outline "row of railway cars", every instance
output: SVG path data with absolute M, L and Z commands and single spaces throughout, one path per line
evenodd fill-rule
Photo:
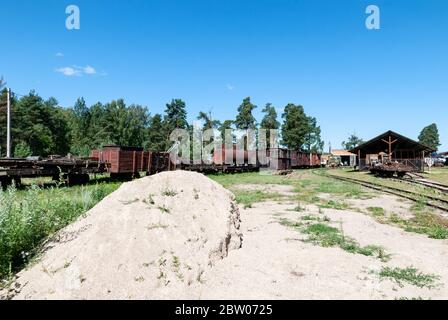
M 223 147 L 222 152 L 215 152 L 210 163 L 179 164 L 176 160 L 172 158 L 170 153 L 145 151 L 141 148 L 114 146 L 106 146 L 99 150 L 92 150 L 90 157 L 86 158 L 78 158 L 70 156 L 64 157 L 54 156 L 44 159 L 37 157 L 22 159 L 0 159 L 0 184 L 4 189 L 13 182 L 20 184 L 22 178 L 45 177 L 50 177 L 54 180 L 64 180 L 68 185 L 83 184 L 87 183 L 91 174 L 109 173 L 112 179 L 131 179 L 137 177 L 142 173 L 152 175 L 161 172 L 181 169 L 202 172 L 223 172 L 228 173 L 257 171 L 264 167 L 275 170 L 288 170 L 298 168 L 321 167 L 321 155 L 316 153 L 308 153 L 278 148 L 267 149 L 266 160 L 262 165 L 257 156 L 256 161 L 249 162 L 249 155 L 247 151 L 238 151 L 235 146 L 232 151 Z

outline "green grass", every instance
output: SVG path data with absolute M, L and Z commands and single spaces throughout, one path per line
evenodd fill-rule
M 386 222 L 394 224 L 400 227 L 406 231 L 420 234 L 424 234 L 433 239 L 448 239 L 448 220 L 436 214 L 426 211 L 414 211 L 414 216 L 409 219 L 404 219 L 395 214 L 390 215 Z
M 169 197 L 175 197 L 177 194 L 177 192 L 173 190 L 167 189 L 162 192 L 162 196 Z
M 264 174 L 254 172 L 250 173 L 230 174 L 216 174 L 208 175 L 208 177 L 221 184 L 226 188 L 231 187 L 235 185 L 242 184 L 273 184 L 286 185 L 291 184 L 291 180 L 284 176 Z
M 288 198 L 300 203 L 321 205 L 324 208 L 331 208 L 343 210 L 349 207 L 343 200 L 349 198 L 366 198 L 371 196 L 362 187 L 348 183 L 329 178 L 321 174 L 322 170 L 295 170 L 293 176 L 288 176 L 268 175 L 259 173 L 225 174 L 217 174 L 208 176 L 234 193 L 240 203 L 249 208 L 253 203 L 261 201 L 270 200 L 278 198 L 279 194 L 271 194 L 261 191 L 247 191 L 234 187 L 238 185 L 267 184 L 289 185 L 293 188 L 295 195 Z M 324 193 L 332 195 L 331 200 L 326 200 L 319 197 L 320 193 Z M 297 211 L 301 210 L 298 206 Z
M 377 217 L 381 217 L 385 215 L 385 210 L 383 208 L 379 207 L 368 207 L 367 209 L 373 216 Z
M 448 185 L 448 167 L 444 167 L 442 168 L 431 168 L 430 174 L 429 172 L 427 175 L 427 177 L 431 180 L 437 181 L 437 182 Z
M 269 193 L 264 191 L 258 190 L 239 190 L 233 193 L 235 193 L 236 200 L 238 204 L 242 204 L 245 208 L 251 208 L 254 203 L 260 202 L 268 200 L 276 200 L 281 198 L 281 195 L 277 193 Z
M 349 205 L 346 203 L 342 201 L 332 200 L 321 200 L 321 202 L 318 206 L 321 208 L 332 209 L 341 210 L 345 210 L 349 208 Z
M 307 226 L 302 232 L 308 235 L 308 238 L 304 241 L 325 247 L 339 247 L 345 251 L 356 254 L 361 254 L 367 256 L 372 256 L 377 258 L 384 262 L 389 260 L 390 256 L 386 254 L 383 248 L 379 246 L 373 245 L 362 247 L 353 239 L 344 235 L 341 227 L 341 230 L 324 223 L 318 223 Z
M 332 170 L 327 172 L 330 175 L 346 177 L 353 178 L 361 181 L 370 182 L 380 185 L 380 186 L 391 187 L 405 191 L 408 191 L 419 194 L 423 198 L 426 196 L 437 197 L 441 199 L 448 200 L 448 195 L 437 192 L 435 194 L 433 189 L 422 186 L 404 183 L 399 181 L 378 177 L 371 174 L 362 172 L 363 173 L 344 170 Z M 448 185 L 448 179 L 444 183 Z M 427 177 L 432 179 L 432 176 Z M 446 177 L 448 178 L 448 171 Z M 439 177 L 441 175 L 435 175 Z
M 341 227 L 340 229 L 336 228 L 324 222 L 329 219 L 322 219 L 316 216 L 307 215 L 302 217 L 302 222 L 296 222 L 283 218 L 278 221 L 281 225 L 293 228 L 308 236 L 303 242 L 307 242 L 324 247 L 338 247 L 345 251 L 355 254 L 359 254 L 367 256 L 371 256 L 379 259 L 384 262 L 390 261 L 390 255 L 386 253 L 382 247 L 374 245 L 370 245 L 362 247 L 353 239 L 344 235 Z
M 164 206 L 159 206 L 158 208 L 161 212 L 166 214 L 170 214 L 170 212 L 169 208 L 168 208 Z
M 36 186 L 23 190 L 17 190 L 13 187 L 4 192 L 0 191 L 0 279 L 4 279 L 18 271 L 30 261 L 38 252 L 44 240 L 72 222 L 95 205 L 107 195 L 117 189 L 120 184 L 114 183 L 67 188 L 63 187 L 58 188 L 54 187 L 42 189 Z
M 438 286 L 437 282 L 440 278 L 439 276 L 432 274 L 425 274 L 419 271 L 413 267 L 401 268 L 397 268 L 383 267 L 379 274 L 381 278 L 385 278 L 390 279 L 394 281 L 401 287 L 406 283 L 416 286 L 420 288 L 427 288 L 432 289 Z

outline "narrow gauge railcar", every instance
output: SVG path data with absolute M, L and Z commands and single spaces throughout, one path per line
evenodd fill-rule
M 322 164 L 322 155 L 317 153 L 311 153 L 299 151 L 291 151 L 291 165 L 293 169 L 302 168 L 313 168 L 320 167 Z

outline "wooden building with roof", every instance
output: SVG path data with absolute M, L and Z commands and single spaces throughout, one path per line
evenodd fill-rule
M 360 170 L 370 166 L 375 163 L 399 162 L 410 166 L 419 171 L 424 171 L 425 163 L 425 157 L 429 156 L 435 150 L 418 142 L 390 130 L 350 150 L 353 153 L 357 155 L 357 165 Z

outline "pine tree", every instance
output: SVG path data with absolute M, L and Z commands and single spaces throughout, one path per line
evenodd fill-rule
M 349 137 L 347 141 L 343 141 L 342 143 L 342 147 L 346 150 L 351 150 L 356 147 L 364 143 L 363 139 L 359 138 L 356 134 L 357 133 L 352 133 Z
M 238 130 L 241 130 L 256 129 L 256 120 L 252 113 L 254 109 L 258 107 L 251 103 L 251 101 L 250 97 L 248 97 L 243 100 L 243 103 L 239 106 L 238 110 L 238 114 L 235 121 L 235 125 Z
M 164 120 L 164 124 L 165 128 L 168 132 L 168 136 L 174 129 L 188 129 L 187 115 L 186 106 L 185 102 L 180 99 L 173 99 L 170 103 L 166 105 L 165 115 Z
M 305 139 L 304 144 L 306 151 L 311 152 L 322 152 L 324 147 L 324 143 L 321 138 L 321 130 L 320 126 L 317 125 L 317 119 L 313 117 L 308 117 L 308 128 L 306 136 L 305 134 Z
M 292 150 L 302 150 L 303 147 L 306 141 L 306 136 L 309 131 L 309 120 L 304 111 L 303 106 L 297 105 L 291 103 L 286 106 L 284 113 L 282 116 L 284 120 L 282 127 L 282 144 Z
M 172 141 L 170 141 L 170 136 L 172 132 L 176 129 L 183 129 L 191 131 L 191 129 L 188 124 L 187 119 L 187 115 L 186 106 L 185 102 L 180 99 L 173 99 L 170 103 L 166 105 L 165 115 L 163 122 L 163 130 L 165 138 L 165 144 L 168 150 L 171 145 L 172 145 Z
M 233 130 L 234 121 L 230 120 L 226 120 L 220 125 L 219 130 L 221 134 L 221 138 L 224 144 L 226 135 L 226 130 Z M 234 142 L 236 138 L 232 133 L 232 142 Z
M 271 134 L 270 130 L 278 130 L 280 127 L 280 123 L 277 119 L 278 115 L 276 111 L 275 107 L 273 107 L 271 103 L 266 104 L 266 105 L 262 111 L 265 114 L 261 122 L 260 127 L 261 129 L 265 129 L 266 131 L 266 140 L 267 148 L 270 148 L 271 144 Z
M 156 152 L 162 152 L 167 150 L 167 147 L 163 130 L 163 124 L 162 117 L 160 114 L 156 114 L 150 119 L 149 123 L 148 134 L 148 139 L 146 145 L 146 149 Z
M 422 129 L 418 138 L 420 143 L 437 151 L 439 146 L 441 145 L 440 143 L 440 139 L 437 125 L 434 123 Z
M 219 120 L 213 120 L 211 113 L 206 113 L 201 111 L 196 119 L 204 121 L 203 130 L 215 129 L 218 128 L 221 124 Z
M 90 120 L 91 118 L 90 111 L 85 102 L 84 98 L 78 98 L 72 110 L 72 116 L 70 125 L 71 129 L 71 152 L 76 155 L 87 156 L 89 152 L 90 148 L 90 141 L 88 133 L 90 126 Z

